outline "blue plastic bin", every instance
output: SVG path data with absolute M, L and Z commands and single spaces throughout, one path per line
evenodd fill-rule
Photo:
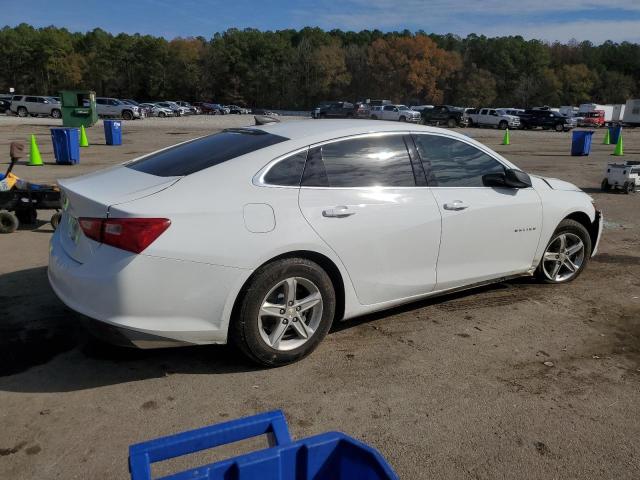
M 611 126 L 610 128 L 609 126 L 610 142 L 613 144 L 617 144 L 620 135 L 622 131 L 622 126 Z
M 365 444 L 338 432 L 325 433 L 297 441 L 291 440 L 284 414 L 278 410 L 181 433 L 133 445 L 129 449 L 129 467 L 132 480 L 151 480 L 151 463 L 157 462 L 265 434 L 269 436 L 271 447 L 207 465 L 162 477 L 166 480 L 206 479 L 211 480 L 400 480 L 378 451 Z
M 104 120 L 104 128 L 106 143 L 108 145 L 122 145 L 122 122 L 118 120 Z
M 572 136 L 571 153 L 572 156 L 588 156 L 590 152 L 592 136 L 594 132 L 592 131 L 574 131 Z
M 79 134 L 79 130 L 75 128 L 51 128 L 51 134 L 55 159 L 57 164 L 78 164 L 80 161 Z

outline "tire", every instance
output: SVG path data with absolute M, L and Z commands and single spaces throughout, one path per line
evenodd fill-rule
M 611 186 L 608 182 L 607 178 L 604 178 L 601 184 L 601 189 L 603 192 L 607 192 L 610 191 L 611 187 Z
M 123 120 L 131 120 L 133 119 L 133 115 L 131 111 L 127 110 L 124 110 L 121 115 Z
M 21 224 L 28 225 L 32 225 L 36 223 L 37 217 L 37 210 L 32 207 L 28 207 L 20 210 L 16 210 L 15 215 L 18 219 Z
M 635 193 L 635 182 L 631 181 L 627 181 L 623 186 L 623 190 L 625 194 L 628 194 Z
M 556 132 L 562 132 L 564 130 L 564 126 L 561 124 L 556 124 L 554 128 Z
M 274 261 L 258 269 L 244 291 L 231 324 L 229 334 L 231 341 L 252 361 L 267 367 L 284 365 L 300 360 L 313 351 L 326 335 L 331 326 L 335 312 L 336 298 L 333 285 L 327 273 L 316 263 L 302 258 L 288 258 Z M 310 308 L 306 309 L 304 318 L 297 311 L 300 307 L 288 302 L 287 298 L 301 300 L 314 295 L 321 301 Z M 287 285 L 292 284 L 291 279 L 296 279 L 296 295 L 289 297 Z M 305 338 L 299 333 L 301 325 L 306 333 L 311 326 L 314 330 L 309 337 Z M 267 303 L 275 315 L 260 314 Z M 271 337 L 279 332 L 278 340 Z
M 400 116 L 399 119 L 400 122 L 406 122 L 406 117 L 404 116 Z
M 159 112 L 158 115 L 159 118 L 164 118 L 166 117 L 166 113 L 164 112 Z
M 468 122 L 468 126 L 469 128 L 473 128 L 475 125 L 472 119 L 469 119 Z
M 16 231 L 19 225 L 19 221 L 17 217 L 13 213 L 6 211 L 0 211 L 0 234 L 5 234 L 12 233 Z
M 58 109 L 53 109 L 51 112 L 51 116 L 55 119 L 60 119 L 62 116 L 61 111 Z
M 371 115 L 371 116 L 370 118 L 374 120 L 377 120 L 378 119 L 377 115 Z
M 449 118 L 447 121 L 447 126 L 450 128 L 455 128 L 457 125 L 457 123 L 455 119 L 453 118 Z
M 567 283 L 574 280 L 582 273 L 590 258 L 592 249 L 591 238 L 586 228 L 580 223 L 571 219 L 565 219 L 559 224 L 546 247 L 543 256 L 536 270 L 536 276 L 541 282 L 554 284 Z M 582 243 L 582 248 L 576 252 L 567 254 L 567 249 L 577 248 L 578 240 Z M 563 252 L 561 237 L 565 236 L 565 248 Z M 565 263 L 569 259 L 569 264 Z
M 26 108 L 27 107 L 19 107 L 17 110 L 17 115 L 20 117 L 24 118 L 28 116 L 28 112 Z
M 501 130 L 506 130 L 508 127 L 508 122 L 503 120 L 504 121 L 500 121 L 498 127 Z
M 50 220 L 51 226 L 52 226 L 55 231 L 59 225 L 61 218 L 62 214 L 59 212 L 58 212 L 53 215 L 52 216 Z

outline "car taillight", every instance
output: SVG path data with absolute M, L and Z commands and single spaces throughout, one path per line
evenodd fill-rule
M 79 219 L 80 226 L 87 237 L 99 242 L 118 248 L 135 253 L 141 253 L 152 243 L 170 226 L 171 222 L 169 219 L 161 218 L 110 218 L 106 219 L 96 218 L 88 218 L 84 217 Z

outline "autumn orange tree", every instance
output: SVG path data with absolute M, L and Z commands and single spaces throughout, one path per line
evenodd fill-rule
M 368 50 L 368 63 L 370 75 L 372 96 L 387 98 L 397 101 L 421 101 L 425 100 L 434 103 L 442 103 L 444 94 L 444 84 L 451 75 L 461 67 L 461 59 L 458 53 L 446 51 L 438 47 L 434 41 L 425 35 L 415 35 L 417 36 L 382 38 L 373 41 Z

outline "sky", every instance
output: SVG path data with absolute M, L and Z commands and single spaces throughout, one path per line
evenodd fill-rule
M 551 41 L 589 40 L 597 45 L 607 40 L 640 42 L 640 0 L 438 0 L 226 0 L 82 0 L 0 0 L 0 25 L 14 26 L 23 22 L 39 27 L 52 25 L 82 32 L 99 27 L 114 34 L 120 32 L 150 34 L 167 38 L 197 36 L 210 37 L 229 28 L 254 28 L 269 30 L 315 26 L 328 30 L 336 28 L 347 30 L 379 29 L 383 31 L 404 30 L 423 30 L 429 33 L 452 33 L 464 36 L 473 33 L 491 36 L 514 35 Z

